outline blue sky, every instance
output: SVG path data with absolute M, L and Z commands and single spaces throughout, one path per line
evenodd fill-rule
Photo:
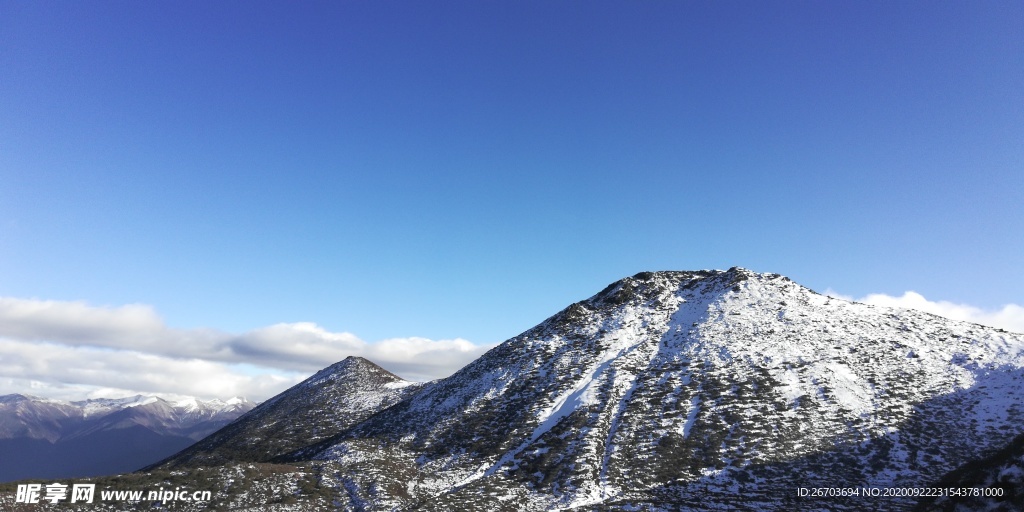
M 0 296 L 41 301 L 81 301 L 98 308 L 145 304 L 169 327 L 242 333 L 280 323 L 312 322 L 330 332 L 353 333 L 363 340 L 418 337 L 489 344 L 515 335 L 619 278 L 645 270 L 743 267 L 786 275 L 807 286 L 857 297 L 915 291 L 926 297 L 990 310 L 1024 302 L 1024 62 L 1024 5 L 1019 2 L 198 2 L 0 2 Z

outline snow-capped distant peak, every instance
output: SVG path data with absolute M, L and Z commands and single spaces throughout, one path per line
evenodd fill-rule
M 200 409 L 199 400 L 193 397 L 190 397 L 185 399 L 174 402 L 174 407 L 185 409 L 188 413 L 195 410 Z
M 125 404 L 126 407 L 135 407 L 145 405 L 156 402 L 160 400 L 160 398 L 154 396 L 150 396 L 144 397 L 140 396 L 136 399 L 131 401 Z
M 139 395 L 120 398 L 95 398 L 82 401 L 69 402 L 70 405 L 80 408 L 85 416 L 88 417 L 98 414 L 103 414 L 122 409 L 147 405 L 161 400 L 159 397 Z

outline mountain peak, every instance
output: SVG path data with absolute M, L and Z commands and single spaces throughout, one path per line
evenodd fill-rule
M 711 301 L 730 292 L 737 293 L 749 286 L 760 289 L 774 289 L 779 293 L 791 293 L 797 289 L 811 291 L 778 274 L 760 274 L 741 267 L 733 267 L 727 270 L 668 271 L 646 271 L 615 281 L 590 298 L 573 304 L 537 327 L 543 328 L 546 323 L 562 324 L 575 321 L 586 321 L 587 314 L 599 311 L 606 312 L 629 305 L 635 307 L 645 303 L 656 306 L 677 303 L 682 294 L 687 295 L 689 300 Z M 765 292 L 758 292 L 753 295 L 764 295 Z
M 376 371 L 383 371 L 389 373 L 377 364 L 363 357 L 357 356 L 347 356 L 346 358 L 334 365 L 340 369 L 352 370 L 357 369 Z M 395 378 L 399 378 L 396 375 Z
M 402 378 L 388 371 L 369 360 L 358 356 L 349 356 L 344 359 L 318 372 L 301 384 L 306 387 L 320 386 L 326 382 L 340 379 L 348 381 L 362 388 L 368 386 L 372 388 L 392 383 L 405 382 Z
M 155 465 L 168 468 L 217 465 L 232 461 L 247 461 L 262 462 L 317 441 L 334 436 L 378 411 L 394 404 L 419 388 L 420 384 L 406 381 L 369 360 L 358 356 L 349 356 L 344 359 L 318 372 L 304 381 L 259 405 L 237 421 L 178 454 Z

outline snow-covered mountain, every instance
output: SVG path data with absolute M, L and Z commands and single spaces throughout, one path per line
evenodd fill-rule
M 170 401 L 157 397 L 137 395 L 133 397 L 114 399 L 101 398 L 70 402 L 15 394 L 0 396 L 0 442 L 4 455 L 0 468 L 0 482 L 24 478 L 52 478 L 70 476 L 92 476 L 134 470 L 184 448 L 237 418 L 255 405 L 244 399 L 202 401 L 193 398 L 177 401 Z
M 207 486 L 224 496 L 220 502 L 190 504 L 181 510 L 233 509 L 272 510 L 902 510 L 917 504 L 915 495 L 801 497 L 799 489 L 917 489 L 944 481 L 1013 483 L 1020 468 L 1020 435 L 1024 430 L 1024 335 L 913 311 L 872 306 L 822 296 L 781 276 L 733 268 L 726 271 L 646 272 L 615 282 L 596 295 L 572 305 L 528 331 L 505 342 L 450 377 L 413 386 L 362 359 L 348 358 L 267 402 L 196 446 L 137 476 L 154 485 Z M 978 464 L 1000 467 L 973 473 Z
M 321 460 L 334 462 L 352 507 L 486 510 L 497 503 L 525 510 L 668 505 L 668 510 L 739 506 L 774 509 L 797 505 L 799 487 L 911 487 L 927 485 L 963 463 L 1004 446 L 1024 428 L 1024 336 L 918 312 L 863 305 L 820 295 L 781 276 L 735 268 L 725 271 L 642 273 L 615 283 L 496 348 L 451 377 L 430 383 L 339 435 L 288 455 L 284 460 Z M 863 498 L 829 499 L 828 507 L 863 509 Z M 913 498 L 889 501 L 889 505 L 909 505 Z

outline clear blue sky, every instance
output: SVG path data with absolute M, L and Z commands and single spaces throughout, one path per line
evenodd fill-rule
M 855 296 L 916 290 L 929 298 L 992 307 L 1024 299 L 1024 2 L 880 2 L 439 2 L 20 2 L 0 0 L 0 296 L 85 301 L 96 305 L 151 304 L 171 326 L 241 331 L 280 322 L 310 321 L 371 340 L 395 336 L 462 337 L 481 344 L 509 338 L 620 277 L 645 270 L 743 267 L 788 275 L 802 284 Z

